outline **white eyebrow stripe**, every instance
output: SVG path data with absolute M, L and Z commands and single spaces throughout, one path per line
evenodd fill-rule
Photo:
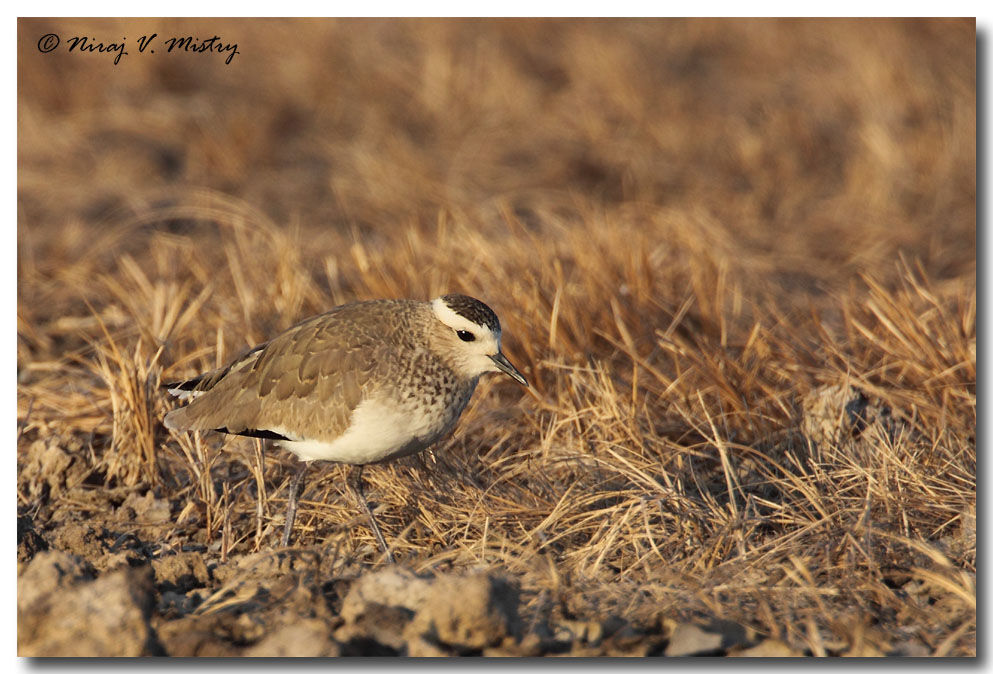
M 455 330 L 466 330 L 482 337 L 489 335 L 499 343 L 499 334 L 494 335 L 488 326 L 484 325 L 479 325 L 462 316 L 454 311 L 439 297 L 431 301 L 431 305 L 436 317 L 445 325 Z

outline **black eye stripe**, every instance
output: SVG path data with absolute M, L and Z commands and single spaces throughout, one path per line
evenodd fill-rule
M 457 336 L 463 341 L 468 342 L 473 342 L 476 338 L 474 334 L 468 331 L 464 330 L 456 330 Z

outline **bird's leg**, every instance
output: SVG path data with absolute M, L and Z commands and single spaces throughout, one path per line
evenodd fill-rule
M 294 523 L 297 509 L 297 499 L 299 487 L 310 464 L 310 461 L 304 461 L 294 476 L 291 482 L 285 518 L 284 529 L 281 544 L 284 548 L 288 546 Z
M 369 520 L 371 529 L 381 549 L 385 554 L 390 564 L 394 564 L 395 562 L 391 552 L 386 544 L 385 539 L 363 494 L 361 474 L 364 466 L 360 465 L 353 465 L 348 476 L 348 483 L 354 492 Z
M 255 465 L 254 470 L 256 481 L 257 496 L 256 515 L 255 551 L 259 550 L 262 543 L 264 516 L 267 504 L 267 497 L 264 476 L 265 472 L 264 455 L 264 446 L 265 440 L 256 437 L 255 442 Z

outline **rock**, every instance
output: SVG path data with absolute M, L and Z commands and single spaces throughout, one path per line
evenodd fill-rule
M 148 621 L 154 605 L 151 570 L 146 567 L 141 569 L 122 569 L 90 581 L 79 581 L 32 599 L 30 608 L 18 606 L 18 655 L 40 657 L 129 657 L 157 654 L 160 650 Z M 32 578 L 27 571 L 19 581 L 19 589 Z
M 143 497 L 134 492 L 129 493 L 122 504 L 118 508 L 118 513 L 125 519 L 130 519 L 132 513 L 135 520 L 146 524 L 167 522 L 171 520 L 171 505 L 167 499 L 156 499 L 153 490 L 148 490 Z
M 802 432 L 813 445 L 822 449 L 836 446 L 845 442 L 862 439 L 871 435 L 892 441 L 904 427 L 904 423 L 884 401 L 866 395 L 860 388 L 848 384 L 823 385 L 807 393 L 802 400 L 803 415 Z
M 187 552 L 166 556 L 152 560 L 151 564 L 156 578 L 156 583 L 162 591 L 170 591 L 183 594 L 197 587 L 204 587 L 211 577 L 200 553 L 192 552 Z
M 721 620 L 715 620 L 708 625 L 702 626 L 686 623 L 681 623 L 676 626 L 671 636 L 665 652 L 665 656 L 710 655 L 719 655 L 725 650 L 748 642 L 749 638 L 745 628 L 735 623 Z
M 518 640 L 523 629 L 518 610 L 520 600 L 518 588 L 500 575 L 489 573 L 477 573 L 466 576 L 441 576 L 435 580 L 425 603 L 417 612 L 406 633 L 421 636 L 461 650 L 476 650 L 500 644 L 508 635 Z
M 723 638 L 721 634 L 707 631 L 695 625 L 682 623 L 677 626 L 672 635 L 665 652 L 665 656 L 708 655 L 716 654 L 720 649 Z
M 21 470 L 23 479 L 27 482 L 29 494 L 34 497 L 41 496 L 43 488 L 47 486 L 52 494 L 59 495 L 65 487 L 66 474 L 73 461 L 71 454 L 64 449 L 56 437 L 48 440 L 35 440 L 26 453 L 28 460 Z
M 346 623 L 356 623 L 370 604 L 375 604 L 405 608 L 412 613 L 419 609 L 425 602 L 430 591 L 432 578 L 415 575 L 412 571 L 401 568 L 393 568 L 365 575 L 354 582 L 344 599 L 340 613 Z
M 78 582 L 95 578 L 94 568 L 81 557 L 57 550 L 39 552 L 26 567 L 17 580 L 17 599 L 18 613 L 31 613 L 39 610 L 35 605 L 48 599 L 51 595 L 63 592 Z
M 327 622 L 317 619 L 305 619 L 292 624 L 285 624 L 274 630 L 255 645 L 245 650 L 242 655 L 256 657 L 335 657 L 341 655 L 341 646 L 331 637 Z
M 393 568 L 359 578 L 351 587 L 342 604 L 341 615 L 346 624 L 335 633 L 335 638 L 351 649 L 371 648 L 375 645 L 398 652 L 422 656 L 475 652 L 521 639 L 522 625 L 518 612 L 520 599 L 518 588 L 498 574 L 484 573 L 431 577 L 420 576 L 406 569 Z

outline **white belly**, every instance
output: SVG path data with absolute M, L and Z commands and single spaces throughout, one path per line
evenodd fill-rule
M 448 430 L 448 420 L 425 412 L 422 408 L 402 407 L 391 401 L 367 400 L 359 404 L 353 412 L 350 427 L 340 436 L 331 442 L 312 440 L 283 440 L 276 443 L 305 461 L 323 460 L 355 464 L 367 464 L 417 452 L 427 447 Z

